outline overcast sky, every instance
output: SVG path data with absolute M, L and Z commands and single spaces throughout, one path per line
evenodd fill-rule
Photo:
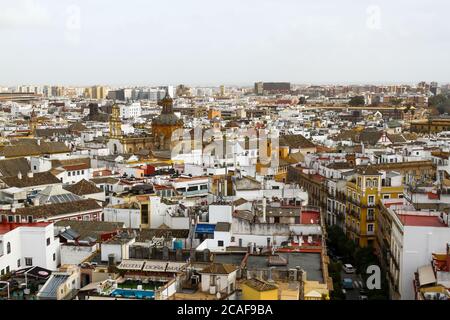
M 89 85 L 96 84 L 123 85 L 189 84 L 194 85 L 250 85 L 256 81 L 289 81 L 293 83 L 415 83 L 422 80 L 429 81 L 450 82 L 450 1 L 444 0 L 378 0 L 317 0 L 313 1 L 291 0 L 131 0 L 122 1 L 101 0 L 0 0 L 0 85 L 31 84 Z

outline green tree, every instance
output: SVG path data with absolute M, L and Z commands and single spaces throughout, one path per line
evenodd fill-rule
M 365 100 L 364 96 L 355 96 L 350 99 L 349 104 L 351 106 L 364 106 L 365 104 Z
M 391 104 L 395 106 L 401 105 L 400 104 L 404 101 L 400 98 L 395 98 L 391 99 Z
M 438 114 L 450 113 L 450 96 L 448 95 L 440 94 L 429 98 L 428 103 L 429 107 L 438 111 L 440 113 Z

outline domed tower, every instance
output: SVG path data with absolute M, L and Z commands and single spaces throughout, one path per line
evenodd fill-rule
M 33 108 L 31 113 L 29 123 L 29 127 L 30 135 L 34 136 L 36 135 L 37 123 L 37 116 L 35 111 L 34 108 Z
M 110 137 L 113 138 L 118 138 L 122 137 L 122 135 L 121 124 L 122 124 L 120 116 L 120 109 L 118 105 L 116 104 L 115 103 L 112 107 L 112 111 L 109 124 L 110 130 Z
M 152 132 L 154 140 L 154 144 L 157 149 L 162 150 L 170 150 L 171 142 L 172 135 L 174 131 L 178 129 L 182 129 L 184 126 L 184 122 L 173 113 L 173 100 L 167 92 L 165 96 L 159 103 L 160 106 L 162 106 L 162 110 L 161 114 L 157 117 L 153 119 L 152 124 Z

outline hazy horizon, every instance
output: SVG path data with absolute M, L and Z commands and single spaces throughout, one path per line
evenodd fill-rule
M 436 81 L 441 84 L 450 82 L 450 64 L 446 62 L 450 46 L 450 26 L 447 15 L 450 3 L 443 0 L 425 1 L 412 0 L 386 1 L 344 1 L 321 0 L 310 3 L 294 0 L 250 0 L 242 1 L 170 0 L 162 2 L 135 0 L 120 3 L 103 0 L 80 1 L 16 0 L 3 0 L 0 15 L 0 36 L 5 44 L 0 55 L 0 86 L 39 85 L 89 86 L 94 84 L 116 86 L 176 85 L 181 83 L 193 86 L 251 86 L 258 81 L 284 81 L 296 84 L 414 84 L 421 81 Z

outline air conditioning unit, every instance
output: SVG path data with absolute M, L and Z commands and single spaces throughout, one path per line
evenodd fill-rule
M 217 287 L 215 286 L 210 286 L 210 290 L 209 290 L 211 295 L 212 295 L 216 294 L 217 290 Z
M 297 269 L 289 269 L 289 281 L 297 281 Z

